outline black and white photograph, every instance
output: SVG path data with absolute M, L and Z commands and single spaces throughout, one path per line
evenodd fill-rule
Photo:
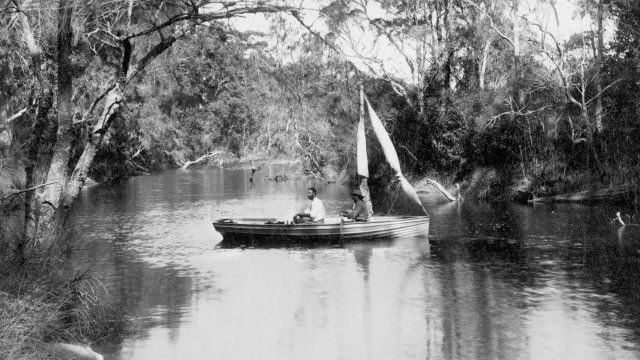
M 640 360 L 640 0 L 0 0 L 0 360 Z

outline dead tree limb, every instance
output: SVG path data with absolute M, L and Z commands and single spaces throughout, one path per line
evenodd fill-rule
M 24 108 L 18 112 L 7 119 L 6 122 L 9 123 L 21 117 L 27 112 L 27 108 Z
M 208 158 L 218 155 L 222 153 L 222 151 L 216 151 L 202 156 L 196 160 L 192 161 L 187 161 L 181 166 L 180 170 L 185 170 L 191 165 L 199 163 Z
M 443 195 L 449 199 L 450 201 L 454 201 L 459 200 L 455 197 L 440 184 L 437 181 L 429 179 L 425 179 L 427 183 L 434 186 L 443 193 Z M 402 145 L 401 148 L 405 149 L 410 156 L 419 164 L 420 164 L 419 160 L 411 153 L 407 147 Z M 459 193 L 459 189 L 458 187 L 458 191 Z M 461 200 L 461 195 L 460 198 Z

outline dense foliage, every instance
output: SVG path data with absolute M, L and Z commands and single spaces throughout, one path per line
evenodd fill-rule
M 65 0 L 58 3 L 9 1 L 4 3 L 0 29 L 0 147 L 3 188 L 23 189 L 49 183 L 45 190 L 25 192 L 25 234 L 34 228 L 36 204 L 59 204 L 43 218 L 62 223 L 87 175 L 97 180 L 117 180 L 133 174 L 177 166 L 211 153 L 211 161 L 229 159 L 300 160 L 305 174 L 330 180 L 346 179 L 354 174 L 354 135 L 358 117 L 358 93 L 360 84 L 390 133 L 404 167 L 412 174 L 435 176 L 447 183 L 470 181 L 477 169 L 497 169 L 501 189 L 518 184 L 524 191 L 542 194 L 637 181 L 639 162 L 637 104 L 639 70 L 637 25 L 640 5 L 631 0 L 583 0 L 576 6 L 576 15 L 589 22 L 590 30 L 570 34 L 561 30 L 567 18 L 559 15 L 556 1 L 540 1 L 537 11 L 529 11 L 518 1 L 447 0 L 377 1 L 376 13 L 364 2 L 344 0 L 328 2 L 317 12 L 305 12 L 306 8 L 283 8 L 263 1 L 256 5 L 234 2 L 158 2 L 151 0 L 126 0 L 109 4 Z M 243 32 L 225 19 L 247 12 L 265 12 L 267 25 Z M 370 141 L 373 178 L 385 175 L 384 162 L 378 149 Z M 223 6 L 210 14 L 203 14 L 205 4 Z
M 219 28 L 201 28 L 158 59 L 156 67 L 131 88 L 129 98 L 130 115 L 127 126 L 115 125 L 114 133 L 125 131 L 134 141 L 121 136 L 98 163 L 111 170 L 116 164 L 129 163 L 128 171 L 175 165 L 219 149 L 238 157 L 302 159 L 307 171 L 326 178 L 353 173 L 353 135 L 358 113 L 357 92 L 360 83 L 394 139 L 403 165 L 416 174 L 435 174 L 452 181 L 464 181 L 479 167 L 497 168 L 508 185 L 526 178 L 530 190 L 542 194 L 634 181 L 638 168 L 637 135 L 637 34 L 633 31 L 639 6 L 627 0 L 602 4 L 596 1 L 582 3 L 583 15 L 590 13 L 595 30 L 598 15 L 613 25 L 603 29 L 616 36 L 601 44 L 603 57 L 599 64 L 597 30 L 563 37 L 541 28 L 541 19 L 524 17 L 512 2 L 453 1 L 439 2 L 381 2 L 381 6 L 396 15 L 392 21 L 363 18 L 356 2 L 338 1 L 323 9 L 330 33 L 303 33 L 298 39 L 286 34 L 294 25 L 279 18 L 272 18 L 276 36 L 296 52 L 290 60 L 256 39 L 265 34 L 227 32 L 222 36 Z M 417 83 L 369 72 L 347 60 L 336 37 L 351 37 L 349 21 L 365 21 L 374 29 L 388 29 L 380 38 L 394 36 L 396 41 L 432 36 L 441 46 L 421 49 L 423 53 L 411 59 Z M 431 14 L 439 14 L 449 21 L 432 22 Z M 425 8 L 422 17 L 408 10 Z M 381 163 L 380 153 L 373 155 L 374 162 Z

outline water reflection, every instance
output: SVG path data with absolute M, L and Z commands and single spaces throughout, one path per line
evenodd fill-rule
M 78 249 L 72 259 L 78 268 L 93 267 L 118 307 L 135 319 L 135 332 L 117 341 L 96 347 L 110 359 L 500 359 L 640 359 L 640 256 L 636 255 L 632 231 L 620 231 L 609 222 L 614 209 L 578 205 L 536 206 L 445 203 L 432 193 L 422 199 L 431 215 L 430 241 L 417 237 L 369 242 L 353 242 L 337 248 L 331 245 L 258 248 L 220 248 L 210 221 L 218 217 L 287 216 L 306 205 L 306 186 L 317 186 L 329 214 L 350 206 L 347 187 L 310 181 L 248 181 L 248 171 L 228 169 L 198 169 L 136 178 L 115 187 L 97 187 L 84 192 L 73 217 Z

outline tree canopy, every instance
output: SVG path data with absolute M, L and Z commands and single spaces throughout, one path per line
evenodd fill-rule
M 60 240 L 67 215 L 88 176 L 103 182 L 177 165 L 217 151 L 236 158 L 301 159 L 306 175 L 331 180 L 348 178 L 354 171 L 355 132 L 358 115 L 358 89 L 361 84 L 396 144 L 403 165 L 416 175 L 436 174 L 451 181 L 466 181 L 476 168 L 497 168 L 506 185 L 525 182 L 533 193 L 563 192 L 591 185 L 636 182 L 638 169 L 638 54 L 640 5 L 630 0 L 587 0 L 577 3 L 573 16 L 585 25 L 577 33 L 566 32 L 570 17 L 561 13 L 563 3 L 555 0 L 521 1 L 448 0 L 376 1 L 342 0 L 296 4 L 281 1 L 137 0 L 80 1 L 0 0 L 0 150 L 2 165 L 2 192 L 21 192 L 9 197 L 24 214 L 15 250 L 24 254 L 31 248 L 50 248 Z M 383 163 L 374 148 L 373 164 Z M 372 176 L 385 176 L 380 168 Z

